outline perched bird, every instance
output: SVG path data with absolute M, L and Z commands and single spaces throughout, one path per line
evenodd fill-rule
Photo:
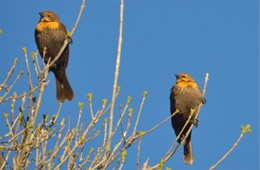
M 43 59 L 46 64 L 49 60 L 51 61 L 55 58 L 63 45 L 65 40 L 68 38 L 66 28 L 59 18 L 54 12 L 50 11 L 46 11 L 44 12 L 40 12 L 40 19 L 36 27 L 35 32 L 35 38 L 36 42 L 39 52 Z M 59 102 L 62 103 L 67 99 L 72 100 L 74 96 L 73 91 L 70 85 L 66 75 L 66 69 L 68 65 L 69 55 L 69 43 L 61 55 L 59 59 L 51 66 L 50 70 L 54 73 L 56 81 L 56 97 Z
M 176 136 L 178 136 L 184 125 L 188 119 L 192 109 L 194 112 L 192 113 L 197 113 L 200 104 L 205 104 L 206 102 L 201 92 L 199 87 L 193 78 L 189 74 L 185 73 L 181 73 L 177 75 L 176 76 L 176 84 L 172 87 L 170 95 L 170 100 L 171 114 L 172 114 L 178 109 L 178 113 L 172 117 L 172 126 L 175 132 Z M 191 131 L 190 134 L 189 134 L 184 142 L 184 162 L 187 164 L 192 164 L 193 162 L 193 157 L 191 139 Z M 190 122 L 188 124 L 180 136 L 180 137 L 178 141 L 180 144 L 189 128 L 194 122 L 197 123 L 194 119 L 194 114 L 191 115 L 193 115 Z

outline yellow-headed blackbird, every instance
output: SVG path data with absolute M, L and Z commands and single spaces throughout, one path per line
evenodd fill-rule
M 190 113 L 191 115 L 191 110 L 192 110 L 196 111 L 193 113 L 196 113 L 200 104 L 205 104 L 206 102 L 201 92 L 199 87 L 193 78 L 189 74 L 185 73 L 181 73 L 177 75 L 176 76 L 176 84 L 172 87 L 170 97 L 171 114 L 173 114 L 178 108 L 179 112 L 176 115 L 172 117 L 172 126 L 175 132 L 176 136 L 179 135 L 179 134 L 187 120 L 188 120 Z M 193 157 L 191 139 L 191 133 L 190 133 L 184 142 L 184 162 L 187 164 L 192 164 L 193 162 Z M 188 130 L 192 123 L 194 123 L 194 119 L 191 119 L 191 120 L 186 127 L 183 132 L 180 136 L 180 139 L 178 140 L 179 144 Z M 196 114 L 193 114 L 193 118 L 194 116 Z
M 54 12 L 50 11 L 46 11 L 44 12 L 40 12 L 40 20 L 37 25 L 35 31 L 35 38 L 38 49 L 46 64 L 49 60 L 51 61 L 55 58 L 63 45 L 65 40 L 68 38 L 66 28 L 59 18 Z M 67 99 L 72 100 L 74 95 L 71 87 L 68 81 L 66 74 L 66 67 L 68 66 L 69 54 L 69 44 L 63 52 L 60 57 L 50 69 L 54 73 L 56 81 L 56 97 L 59 102 L 63 103 Z

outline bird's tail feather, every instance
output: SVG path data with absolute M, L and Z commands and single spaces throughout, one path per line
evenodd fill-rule
M 191 140 L 187 140 L 186 142 L 185 140 L 184 147 L 184 162 L 187 164 L 193 164 L 193 160 L 192 145 Z
M 61 103 L 63 103 L 66 99 L 70 101 L 72 100 L 74 96 L 73 91 L 70 85 L 66 75 L 65 70 L 63 76 L 59 76 L 59 77 L 58 79 L 56 75 L 55 77 L 56 81 L 56 96 L 57 100 Z

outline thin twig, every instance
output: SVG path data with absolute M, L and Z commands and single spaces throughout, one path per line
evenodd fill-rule
M 242 131 L 239 137 L 232 147 L 228 151 L 222 158 L 209 168 L 209 170 L 212 170 L 216 168 L 229 154 L 236 148 L 243 137 L 245 133 L 242 132 L 244 131 Z
M 23 48 L 23 49 L 25 60 L 27 71 L 29 83 L 29 87 L 30 91 L 33 89 L 33 85 L 32 81 L 31 74 L 29 66 L 27 52 L 26 48 Z
M 147 134 L 153 131 L 159 127 L 170 119 L 175 115 L 178 114 L 179 111 L 177 109 L 177 111 L 173 113 L 168 117 L 164 120 L 157 124 L 157 125 L 146 131 L 145 130 L 145 134 Z
M 35 123 L 39 110 L 39 109 L 41 105 L 41 103 L 43 92 L 45 88 L 45 83 L 43 82 L 40 87 L 40 90 L 37 103 L 36 106 L 36 108 L 32 116 L 32 117 L 31 125 L 34 127 Z M 27 143 L 29 143 L 30 139 L 33 129 L 34 128 L 30 129 L 29 130 L 29 131 L 26 137 L 25 136 L 25 141 L 24 146 L 21 152 L 18 156 L 18 169 L 22 168 L 22 164 L 26 150 L 27 146 Z M 43 80 L 46 80 L 48 73 L 49 72 L 45 72 L 44 75 Z
M 141 147 L 142 135 L 139 139 L 137 151 L 137 164 L 136 162 L 137 166 L 137 170 L 140 170 L 139 161 L 140 157 L 140 153 Z
M 143 95 L 142 101 L 140 106 L 137 118 L 137 120 L 136 120 L 133 132 L 134 135 L 136 132 L 137 126 L 139 122 L 140 117 L 144 103 L 147 95 L 147 91 L 145 91 Z
M 129 97 L 127 101 L 127 102 L 121 114 L 120 113 L 120 117 L 113 131 L 113 133 L 112 137 L 116 134 L 117 130 L 123 119 L 128 107 L 129 107 L 130 99 L 129 101 Z
M 4 99 L 8 94 L 19 79 L 23 74 L 23 71 L 20 71 L 18 75 L 16 77 L 14 81 L 9 88 L 8 87 L 5 93 L 2 97 L 1 99 L 0 97 L 0 102 L 1 104 Z
M 12 74 L 13 73 L 17 63 L 18 59 L 16 57 L 14 61 L 14 62 L 10 70 L 7 75 L 6 79 L 4 81 L 0 86 L 0 91 L 2 91 L 6 86 L 7 81 L 9 80 Z
M 28 111 L 27 115 L 29 118 L 30 112 L 31 114 L 32 103 L 33 102 L 32 99 L 33 90 L 32 92 L 33 87 L 32 78 L 31 79 L 31 74 L 28 61 L 27 51 L 25 47 L 22 49 L 24 54 L 26 66 L 27 68 L 27 72 L 29 84 L 29 92 L 30 90 L 29 96 Z
M 113 90 L 112 94 L 111 105 L 109 121 L 109 131 L 108 136 L 109 136 L 108 140 L 108 144 L 106 150 L 108 153 L 110 150 L 110 146 L 112 138 L 113 132 L 113 121 L 114 107 L 116 95 L 117 84 L 118 82 L 119 70 L 121 55 L 122 41 L 123 23 L 123 14 L 124 4 L 124 0 L 121 0 L 120 9 L 120 20 L 119 33 L 118 46 L 116 62 L 114 77 Z

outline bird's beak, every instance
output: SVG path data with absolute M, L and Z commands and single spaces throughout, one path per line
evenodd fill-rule
M 44 12 L 40 12 L 39 15 L 42 17 L 40 18 L 44 18 L 45 17 L 45 13 Z
M 178 74 L 175 74 L 176 79 L 180 78 Z

